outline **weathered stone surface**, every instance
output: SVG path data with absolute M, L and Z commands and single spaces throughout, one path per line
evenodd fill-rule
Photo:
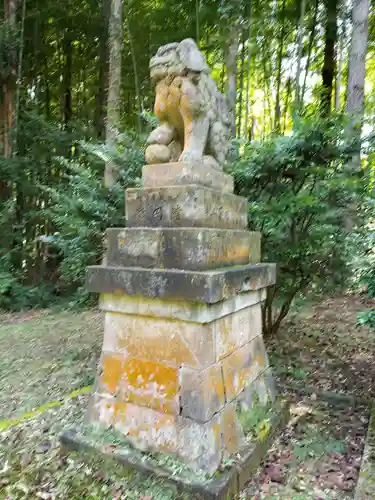
M 238 402 L 246 409 L 250 409 L 258 404 L 265 405 L 268 403 L 274 403 L 276 400 L 276 389 L 274 380 L 270 366 L 268 368 L 261 373 L 238 397 Z
M 172 141 L 174 137 L 174 129 L 166 124 L 162 124 L 164 125 L 161 125 L 156 129 L 151 132 L 146 142 L 148 144 L 154 144 L 169 145 Z
M 260 336 L 246 344 L 227 357 L 223 359 L 222 363 L 224 378 L 225 389 L 227 401 L 231 401 L 252 383 L 268 366 L 268 360 L 266 356 L 265 349 L 262 356 L 260 345 L 264 343 L 262 337 Z
M 161 317 L 201 323 L 210 323 L 223 317 L 227 316 L 264 301 L 266 297 L 266 288 L 256 290 L 236 295 L 228 299 L 217 303 L 211 304 L 188 301 L 168 299 L 148 298 L 136 296 L 130 296 L 123 293 L 108 293 L 100 295 L 100 300 L 99 307 L 104 311 L 145 316 Z
M 116 401 L 115 397 L 108 394 L 101 394 L 93 394 L 91 398 L 90 406 L 89 411 L 89 420 L 91 423 L 100 424 L 105 430 L 114 424 L 115 408 Z
M 164 134 L 159 130 L 167 127 L 173 131 L 175 139 L 183 149 L 180 161 L 205 161 L 218 167 L 224 164 L 229 147 L 229 141 L 231 134 L 231 118 L 225 97 L 218 91 L 216 84 L 209 74 L 209 69 L 205 60 L 205 56 L 200 52 L 194 40 L 186 39 L 178 43 L 170 43 L 160 48 L 150 62 L 150 72 L 152 81 L 156 86 L 154 112 L 162 124 L 149 135 L 148 143 L 152 144 L 159 143 L 158 136 Z
M 114 425 L 115 429 L 122 433 L 134 446 L 142 450 L 152 450 L 163 451 L 171 453 L 176 453 L 179 445 L 178 430 L 175 416 L 156 411 L 152 409 L 141 407 L 128 403 L 116 403 L 114 414 Z
M 216 168 L 203 164 L 203 162 L 195 164 L 188 164 L 180 162 L 151 165 L 143 167 L 142 179 L 144 188 L 157 188 L 165 186 L 184 185 L 194 185 L 205 186 L 223 192 L 233 193 L 234 185 L 234 180 L 232 176 L 224 173 Z
M 165 145 L 154 144 L 149 146 L 146 150 L 145 155 L 146 162 L 155 164 L 169 162 L 171 155 L 169 148 Z
M 236 410 L 236 405 L 233 403 L 226 405 L 220 415 L 221 419 L 221 429 L 224 451 L 224 457 L 227 458 L 236 453 L 237 453 L 244 444 L 245 437 L 241 426 L 238 420 Z
M 108 229 L 107 234 L 108 247 L 107 252 L 107 265 L 124 267 L 131 266 L 147 268 L 170 268 L 192 270 L 203 270 L 216 269 L 227 266 L 259 263 L 260 257 L 260 233 L 253 233 L 245 231 L 202 228 L 133 228 L 129 229 Z
M 209 421 L 205 423 L 199 423 L 183 417 L 178 417 L 178 457 L 193 469 L 206 471 L 207 473 L 212 474 L 217 470 L 221 462 L 223 453 L 222 446 L 220 423 L 220 415 L 216 415 Z
M 221 423 L 219 414 L 206 423 L 199 423 L 184 417 L 178 417 L 160 412 L 153 409 L 142 407 L 129 403 L 118 402 L 115 398 L 109 398 L 105 395 L 97 394 L 90 418 L 91 423 L 100 424 L 106 427 L 111 425 L 125 437 L 133 446 L 144 451 L 150 450 L 163 451 L 174 454 L 193 469 L 205 471 L 210 474 L 214 473 L 219 466 L 222 458 Z
M 117 354 L 102 352 L 101 371 L 97 384 L 97 390 L 117 397 L 118 401 L 136 403 L 137 405 L 152 408 L 167 413 L 178 415 L 180 411 L 178 394 L 179 390 L 179 376 L 177 368 L 165 365 L 148 360 L 140 360 L 130 357 L 125 353 Z
M 123 364 L 121 381 L 119 383 L 119 396 L 121 401 L 134 403 L 140 406 L 146 406 L 163 412 L 177 415 L 180 411 L 178 395 L 179 387 L 178 372 L 177 368 L 150 361 L 139 360 L 134 358 L 126 358 Z
M 141 295 L 145 297 L 184 299 L 198 302 L 215 303 L 242 293 L 267 287 L 275 283 L 276 275 L 276 266 L 272 264 L 260 264 L 256 265 L 241 266 L 212 271 L 190 271 L 135 268 L 123 268 L 111 266 L 92 266 L 87 268 L 87 275 L 86 286 L 89 291 L 97 293 L 124 293 L 130 295 Z
M 204 500 L 228 500 L 236 497 L 250 479 L 264 457 L 276 433 L 285 426 L 289 418 L 289 405 L 282 401 L 273 408 L 270 423 L 270 429 L 265 439 L 246 444 L 236 456 L 235 462 L 219 475 L 215 475 L 209 479 L 200 480 L 199 477 L 192 479 L 190 474 L 186 476 L 177 474 L 166 466 L 161 466 L 148 454 L 143 454 L 130 447 L 126 450 L 125 446 L 122 452 L 113 453 L 111 446 L 93 445 L 91 441 L 75 429 L 69 429 L 60 436 L 60 442 L 65 453 L 70 451 L 79 452 L 81 457 L 91 460 L 93 455 L 97 455 L 107 460 L 113 460 L 115 466 L 122 465 L 128 470 L 134 470 L 146 477 L 154 475 L 176 486 L 178 493 L 182 495 L 188 495 L 188 498 L 198 498 Z M 101 443 L 106 443 L 103 432 Z M 113 444 L 111 438 L 107 445 Z
M 175 320 L 110 313 L 106 313 L 105 318 L 104 344 L 113 351 L 117 353 L 122 353 L 132 358 L 165 364 L 175 367 L 182 365 L 193 367 L 207 367 L 214 363 L 215 359 L 213 333 L 209 326 Z
M 222 193 L 206 187 L 196 186 L 173 186 L 167 187 L 142 189 L 134 188 L 126 190 L 126 214 L 128 227 L 203 227 L 229 229 L 247 229 L 247 199 L 227 193 Z
M 115 394 L 118 388 L 118 384 L 122 375 L 123 365 L 123 356 L 118 354 L 103 352 L 101 361 L 102 367 L 102 373 L 100 379 L 100 386 L 110 393 Z
M 217 320 L 214 325 L 215 333 L 215 339 L 217 359 L 222 359 L 242 346 L 258 336 L 262 333 L 261 303 L 258 303 Z
M 210 367 L 205 370 L 199 371 L 184 367 L 180 368 L 180 403 L 182 415 L 200 422 L 206 422 L 224 406 L 225 400 L 223 377 L 221 366 L 217 364 Z

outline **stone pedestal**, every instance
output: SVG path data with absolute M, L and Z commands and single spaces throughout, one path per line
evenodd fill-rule
M 275 264 L 260 264 L 260 234 L 247 231 L 247 201 L 233 194 L 233 183 L 229 176 L 215 169 L 207 172 L 201 167 L 178 164 L 146 166 L 143 173 L 144 189 L 128 189 L 126 195 L 127 229 L 109 229 L 106 265 L 89 267 L 87 275 L 87 286 L 90 291 L 100 293 L 100 307 L 105 313 L 104 341 L 99 373 L 90 411 L 90 422 L 113 427 L 126 437 L 136 448 L 170 453 L 189 465 L 211 474 L 217 470 L 222 460 L 239 451 L 244 437 L 236 412 L 240 405 L 250 408 L 255 403 L 268 404 L 275 397 L 270 369 L 262 337 L 261 322 L 261 303 L 265 298 L 266 288 L 275 282 Z

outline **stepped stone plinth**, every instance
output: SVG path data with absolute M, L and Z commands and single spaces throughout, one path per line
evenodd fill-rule
M 105 313 L 104 339 L 99 371 L 89 415 L 90 422 L 105 427 L 113 427 L 137 449 L 171 454 L 192 467 L 212 474 L 218 469 L 223 460 L 238 452 L 244 444 L 244 434 L 238 415 L 238 408 L 252 408 L 253 404 L 269 405 L 275 400 L 275 393 L 270 367 L 262 336 L 261 302 L 265 299 L 267 287 L 276 283 L 276 265 L 260 263 L 260 233 L 247 231 L 247 200 L 233 194 L 233 183 L 230 177 L 218 169 L 182 163 L 149 165 L 143 169 L 143 188 L 126 190 L 126 207 L 128 228 L 108 229 L 106 265 L 89 267 L 87 275 L 87 288 L 100 294 L 100 307 Z

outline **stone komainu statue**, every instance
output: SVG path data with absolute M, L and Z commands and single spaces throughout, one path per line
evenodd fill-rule
M 150 135 L 147 140 L 146 159 L 147 164 L 173 162 L 178 161 L 192 163 L 200 162 L 220 168 L 224 164 L 228 151 L 231 126 L 231 118 L 224 96 L 219 92 L 215 83 L 210 76 L 210 71 L 204 56 L 199 50 L 195 42 L 189 38 L 179 43 L 171 43 L 159 48 L 156 55 L 150 61 L 151 80 L 156 84 L 156 97 L 154 111 L 161 123 Z

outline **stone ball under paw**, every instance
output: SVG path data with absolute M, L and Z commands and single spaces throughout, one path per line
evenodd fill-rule
M 170 151 L 168 147 L 164 145 L 155 144 L 148 146 L 145 152 L 146 164 L 168 163 L 170 160 Z

